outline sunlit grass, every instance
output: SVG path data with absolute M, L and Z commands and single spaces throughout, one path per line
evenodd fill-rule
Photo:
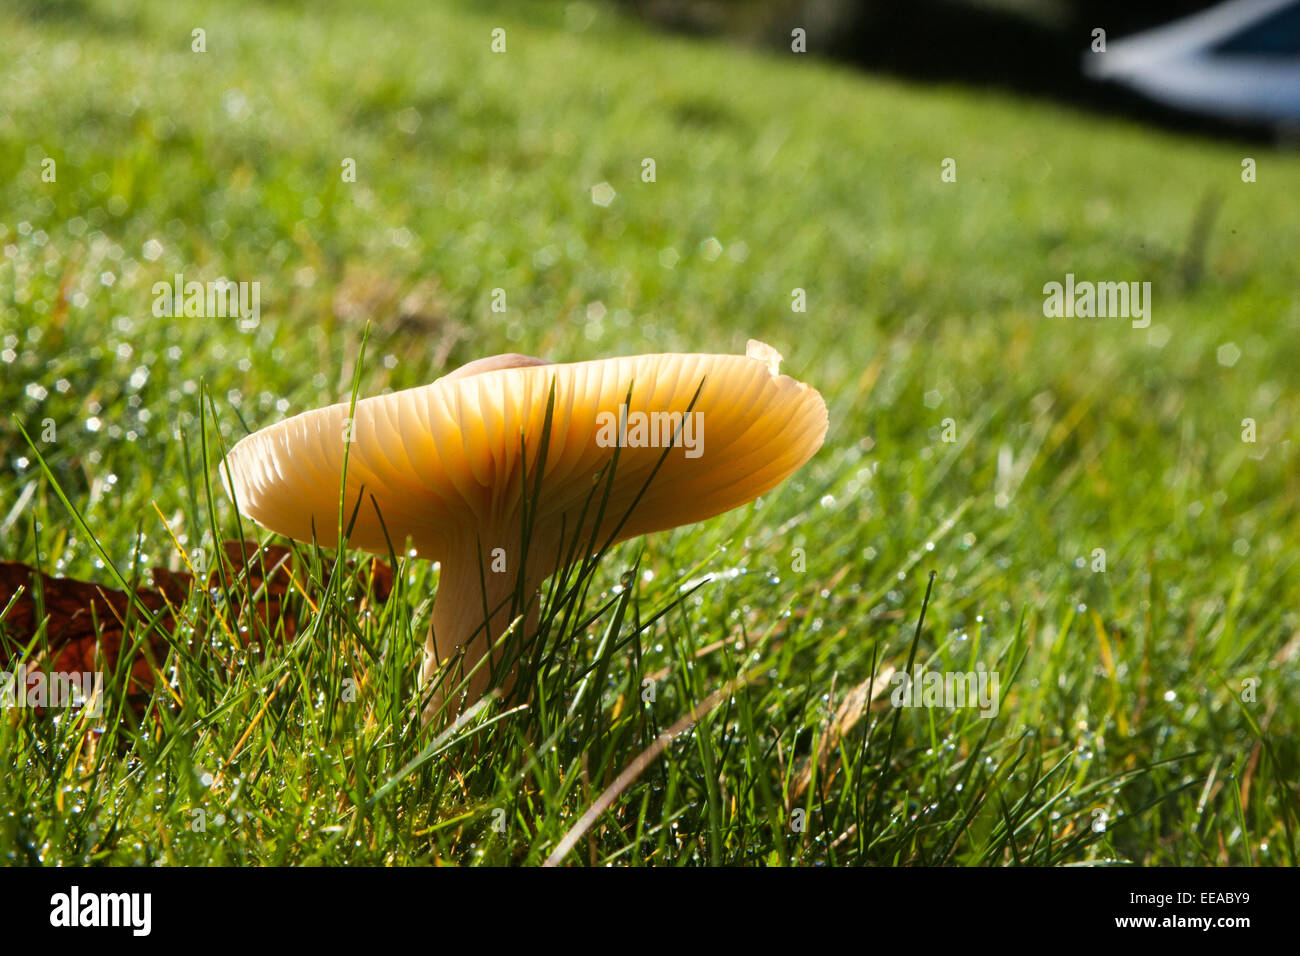
M 565 863 L 1296 863 L 1300 350 L 1300 159 L 1260 148 L 1207 143 L 965 90 L 915 90 L 817 63 L 653 36 L 592 5 L 318 5 L 164 4 L 65 3 L 0 18 L 0 557 L 113 586 L 243 535 L 215 471 L 223 449 L 251 430 L 310 407 L 427 382 L 461 361 L 510 350 L 566 361 L 657 350 L 741 352 L 750 335 L 771 342 L 831 408 L 827 445 L 810 464 L 756 506 L 614 549 L 543 663 L 527 708 L 490 702 L 455 732 L 419 727 L 415 682 L 438 573 L 424 562 L 399 561 L 394 594 L 381 603 L 331 548 L 295 547 L 302 588 L 245 652 L 225 637 L 232 597 L 252 589 L 232 573 L 215 595 L 197 587 L 179 613 L 188 625 L 157 664 L 161 688 L 141 718 L 114 693 L 93 743 L 78 720 L 9 713 L 0 726 L 0 841 L 10 862 L 543 863 L 604 793 L 610 803 L 571 844 Z M 916 667 L 1000 672 L 1000 710 L 890 709 L 887 691 L 857 720 L 836 717 L 846 697 L 915 655 Z M 262 324 L 249 333 L 228 320 L 153 318 L 151 285 L 176 275 L 261 282 Z M 1154 283 L 1153 323 L 1042 317 L 1042 285 L 1064 277 Z M 1218 197 L 1198 279 L 1192 223 Z M 490 30 L 507 28 L 508 53 L 490 53 Z M 916 632 L 930 570 L 937 572 L 923 630 Z M 1258 183 L 1241 183 L 1242 157 L 1258 160 Z M 957 159 L 957 183 L 939 181 L 944 157 Z M 608 208 L 591 202 L 600 182 L 617 193 Z M 189 51 L 194 28 L 206 29 L 208 53 Z M 808 312 L 791 313 L 793 289 L 807 290 Z M 692 729 L 658 742 L 695 710 Z

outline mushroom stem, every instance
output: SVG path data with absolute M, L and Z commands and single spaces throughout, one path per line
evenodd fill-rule
M 517 653 L 536 632 L 540 605 L 539 587 L 553 569 L 534 559 L 525 569 L 523 585 L 524 607 L 515 609 L 514 593 L 519 580 L 520 547 L 516 544 L 505 547 L 484 542 L 481 549 L 472 545 L 441 561 L 438 589 L 421 672 L 421 699 L 428 697 L 422 716 L 427 724 L 442 711 L 452 720 L 465 708 L 478 701 L 492 685 L 510 691 L 517 676 L 518 660 L 512 660 L 507 673 L 500 673 L 506 651 Z M 518 633 L 505 643 L 510 646 L 496 646 L 516 615 L 521 613 L 525 616 Z M 442 674 L 439 684 L 429 694 L 429 687 Z

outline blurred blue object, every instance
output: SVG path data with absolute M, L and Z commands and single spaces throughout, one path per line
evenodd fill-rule
M 1118 83 L 1166 106 L 1225 119 L 1280 125 L 1300 124 L 1300 0 L 1231 0 L 1214 8 L 1108 44 L 1106 51 L 1084 54 L 1084 72 L 1094 79 Z

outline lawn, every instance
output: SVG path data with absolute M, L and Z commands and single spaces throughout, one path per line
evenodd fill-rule
M 226 576 L 184 594 L 171 631 L 134 613 L 125 640 L 153 646 L 154 693 L 143 706 L 128 699 L 122 669 L 109 677 L 104 715 L 0 713 L 0 860 L 17 864 L 776 864 L 1297 864 L 1300 599 L 1300 156 L 1270 148 L 1188 138 L 989 92 L 901 85 L 798 55 L 658 35 L 595 4 L 61 2 L 7 5 L 0 24 L 0 558 L 116 588 L 203 562 Z M 492 702 L 458 729 L 422 728 L 411 707 L 438 571 L 403 558 L 382 601 L 363 553 L 296 545 L 297 586 L 271 614 L 235 614 L 233 598 L 253 585 L 218 559 L 227 539 L 290 544 L 236 518 L 216 471 L 224 449 L 249 432 L 311 407 L 426 383 L 472 358 L 513 351 L 565 362 L 650 351 L 742 352 L 752 336 L 784 353 L 783 371 L 819 388 L 830 410 L 827 443 L 808 465 L 761 501 L 704 523 L 620 545 L 596 569 L 526 708 Z M 260 322 L 155 315 L 153 285 L 176 276 L 260 282 Z M 870 682 L 910 668 L 998 674 L 998 707 L 897 707 Z M 1152 283 L 1150 320 L 1045 316 L 1043 286 L 1077 280 Z

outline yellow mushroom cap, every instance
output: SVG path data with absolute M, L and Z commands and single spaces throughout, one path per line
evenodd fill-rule
M 476 534 L 487 537 L 520 525 L 525 479 L 534 522 L 573 533 L 587 505 L 585 528 L 590 529 L 606 490 L 600 473 L 618 453 L 600 533 L 625 538 L 703 520 L 748 502 L 776 486 L 809 459 L 823 443 L 827 427 L 827 408 L 817 390 L 778 372 L 781 357 L 772 347 L 751 340 L 745 356 L 683 353 L 648 354 L 566 364 L 547 364 L 520 356 L 499 356 L 474 362 L 428 385 L 306 412 L 244 438 L 232 448 L 221 468 L 222 481 L 243 515 L 282 535 L 327 545 L 335 539 L 346 450 L 345 522 L 362 496 L 348 544 L 380 553 L 409 543 L 421 557 L 439 559 Z M 556 395 L 539 495 L 533 496 L 551 387 Z

